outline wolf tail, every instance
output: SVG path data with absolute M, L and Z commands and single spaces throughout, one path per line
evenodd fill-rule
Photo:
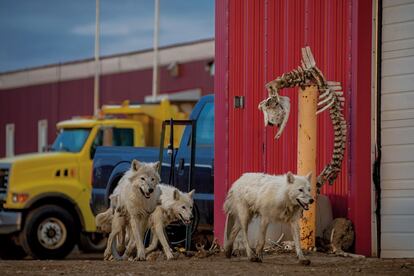
M 229 215 L 232 212 L 233 206 L 234 197 L 232 191 L 230 190 L 227 195 L 226 199 L 224 203 L 223 208 L 225 212 L 225 213 Z
M 111 232 L 113 215 L 113 208 L 109 207 L 106 211 L 101 213 L 96 216 L 95 220 L 97 229 L 102 232 L 106 233 L 110 233 Z

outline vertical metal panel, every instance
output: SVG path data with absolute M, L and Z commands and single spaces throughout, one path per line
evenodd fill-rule
M 230 184 L 245 171 L 264 171 L 270 173 L 285 173 L 289 170 L 296 172 L 297 140 L 297 89 L 285 89 L 282 94 L 290 96 L 292 108 L 290 118 L 282 137 L 278 141 L 274 140 L 276 129 L 268 127 L 264 128 L 262 116 L 257 108 L 258 103 L 267 95 L 264 84 L 285 72 L 296 68 L 300 63 L 301 47 L 308 44 L 312 49 L 319 67 L 329 80 L 342 81 L 346 99 L 345 116 L 350 123 L 350 107 L 351 97 L 365 92 L 366 84 L 351 88 L 351 36 L 358 28 L 352 20 L 351 8 L 357 1 L 352 0 L 340 1 L 318 0 L 288 0 L 234 1 L 230 0 L 229 6 L 219 6 L 221 1 L 216 1 L 218 6 L 217 14 L 227 14 L 227 20 L 216 21 L 216 36 L 224 36 L 223 29 L 228 27 L 228 38 L 229 66 L 220 70 L 229 75 L 229 86 L 225 89 L 221 83 L 216 83 L 216 94 L 218 98 L 222 92 L 228 97 L 228 116 L 220 118 L 216 113 L 216 120 L 228 120 L 228 129 L 222 128 L 216 129 L 216 133 L 227 132 L 229 137 L 228 152 L 228 164 L 220 163 L 216 160 L 216 167 L 228 166 L 229 173 L 228 180 Z M 352 145 L 348 145 L 342 172 L 333 186 L 324 187 L 322 192 L 330 197 L 335 216 L 349 216 L 355 219 L 355 210 L 349 206 L 351 197 L 355 200 L 366 201 L 368 205 L 359 205 L 367 208 L 367 212 L 355 221 L 362 230 L 358 234 L 370 243 L 369 232 L 364 226 L 370 226 L 370 199 L 369 195 L 370 179 L 365 184 L 359 183 L 365 195 L 356 197 L 349 193 L 350 188 L 349 153 Z M 327 112 L 318 117 L 318 172 L 330 160 L 332 152 L 333 131 Z M 357 10 L 357 15 L 361 18 L 365 11 L 367 30 L 371 25 L 371 12 L 369 3 Z M 245 95 L 246 108 L 242 109 L 234 109 L 232 100 L 235 95 Z M 360 110 L 362 105 L 370 106 L 370 99 L 365 97 L 358 104 L 358 112 L 366 115 L 369 121 L 369 112 Z M 364 73 L 358 66 L 355 71 L 364 75 L 369 92 L 370 68 Z M 216 63 L 220 65 L 220 53 L 223 49 L 223 44 L 216 44 Z M 357 238 L 357 249 L 366 254 L 366 243 Z M 364 43 L 369 50 L 371 38 L 368 31 L 365 40 L 359 39 L 358 43 Z M 365 135 L 369 138 L 370 126 L 365 131 L 359 129 L 358 139 Z M 359 59 L 364 59 L 364 63 L 370 63 L 370 53 L 363 52 L 367 57 L 359 55 Z M 368 173 L 370 164 L 363 162 L 364 167 Z M 225 218 L 221 216 L 216 216 L 215 223 Z M 216 147 L 216 151 L 223 152 L 226 148 Z M 216 206 L 221 206 L 221 202 L 216 202 Z M 362 83 L 362 79 L 357 80 Z
M 354 223 L 356 234 L 355 250 L 360 253 L 368 255 L 371 251 L 371 183 L 372 179 L 371 162 L 371 95 L 371 70 L 372 66 L 371 61 L 372 35 L 372 16 L 367 16 L 372 14 L 372 1 L 352 1 L 351 60 L 351 74 L 350 123 L 351 127 L 349 136 L 350 148 L 349 152 L 350 156 L 349 164 L 350 176 L 349 182 L 348 216 Z
M 216 70 L 214 87 L 215 93 L 215 132 L 214 171 L 214 233 L 221 243 L 223 242 L 225 223 L 224 215 L 222 205 L 229 187 L 228 174 L 228 162 L 229 158 L 228 154 L 229 148 L 228 134 L 229 122 L 228 118 L 229 100 L 228 94 L 229 78 L 228 72 L 229 62 L 229 46 L 228 42 L 229 38 L 229 22 L 228 13 L 230 0 L 221 0 L 216 2 L 215 23 L 215 48 L 221 50 L 216 52 L 215 58 L 216 62 Z

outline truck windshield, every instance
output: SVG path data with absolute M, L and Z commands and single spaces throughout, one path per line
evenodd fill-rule
M 79 152 L 82 149 L 84 144 L 88 137 L 91 129 L 83 128 L 81 129 L 61 129 L 58 135 L 51 148 L 52 151 Z

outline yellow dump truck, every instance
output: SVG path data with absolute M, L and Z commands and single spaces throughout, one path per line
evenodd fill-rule
M 102 248 L 102 240 L 95 232 L 95 221 L 89 205 L 91 193 L 92 162 L 96 147 L 103 145 L 120 146 L 159 146 L 160 133 L 162 120 L 173 118 L 178 119 L 187 119 L 187 113 L 180 111 L 178 105 L 171 104 L 168 100 L 163 100 L 159 103 L 152 104 L 132 105 L 125 101 L 122 105 L 102 106 L 101 117 L 77 118 L 57 123 L 58 136 L 47 152 L 21 155 L 10 158 L 0 159 L 0 258 L 18 259 L 28 255 L 40 259 L 56 259 L 65 257 L 73 249 L 76 244 L 84 251 Z M 181 135 L 180 131 L 175 131 L 175 142 L 178 146 Z

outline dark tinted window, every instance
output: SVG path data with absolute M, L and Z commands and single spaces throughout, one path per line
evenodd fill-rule
M 96 146 L 133 146 L 134 144 L 133 129 L 129 128 L 101 128 L 98 133 L 95 139 L 94 144 Z
M 127 128 L 114 128 L 113 131 L 113 146 L 133 146 L 133 129 Z

